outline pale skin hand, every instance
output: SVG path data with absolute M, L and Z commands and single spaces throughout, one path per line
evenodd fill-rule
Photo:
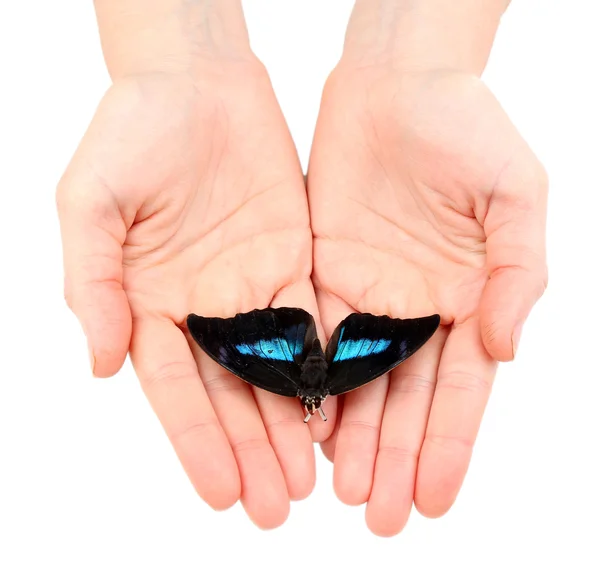
M 193 71 L 188 70 L 185 58 L 166 57 L 169 67 L 133 57 L 132 50 L 103 35 L 103 44 L 114 83 L 104 98 L 60 184 L 57 197 L 63 239 L 67 301 L 80 320 L 88 340 L 94 375 L 108 378 L 119 370 L 128 352 L 146 394 L 198 494 L 215 509 L 226 509 L 240 499 L 251 519 L 262 528 L 277 527 L 288 517 L 290 499 L 302 499 L 311 492 L 315 478 L 313 441 L 325 438 L 335 421 L 335 401 L 330 401 L 330 420 L 326 425 L 315 418 L 306 426 L 299 402 L 251 388 L 207 358 L 181 328 L 188 313 L 229 317 L 237 312 L 270 306 L 301 306 L 318 316 L 311 279 L 312 242 L 303 177 L 295 150 L 265 71 L 246 49 L 210 52 L 209 46 L 198 48 Z M 101 25 L 114 16 L 115 3 L 97 3 Z M 172 21 L 163 14 L 157 22 Z
M 547 186 L 545 171 L 479 77 L 492 39 L 470 39 L 480 50 L 471 56 L 466 48 L 451 62 L 443 62 L 452 52 L 422 54 L 412 62 L 405 51 L 397 55 L 381 31 L 386 2 L 358 2 L 351 24 L 344 56 L 325 88 L 308 174 L 308 185 L 314 241 L 314 280 L 322 320 L 328 336 L 340 319 L 354 310 L 403 318 L 440 313 L 443 326 L 421 351 L 387 376 L 345 396 L 334 435 L 322 445 L 326 455 L 334 461 L 334 484 L 338 497 L 347 504 L 367 503 L 366 520 L 373 533 L 392 536 L 404 527 L 413 503 L 422 514 L 437 518 L 451 507 L 460 489 L 499 361 L 513 360 L 523 322 L 546 286 L 545 229 Z M 384 47 L 368 47 L 369 27 L 376 23 L 374 36 Z M 451 26 L 451 17 L 439 16 L 445 27 Z M 374 18 L 370 12 L 378 3 L 381 13 Z M 358 26 L 360 43 L 351 37 Z M 455 29 L 451 38 L 467 37 Z M 402 17 L 394 19 L 394 26 L 403 25 Z

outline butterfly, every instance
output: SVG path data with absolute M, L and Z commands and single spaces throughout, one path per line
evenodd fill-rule
M 318 411 L 323 421 L 328 420 L 321 406 L 328 396 L 335 396 L 357 389 L 393 369 L 421 348 L 434 334 L 440 323 L 440 315 L 409 319 L 398 319 L 366 313 L 354 313 L 347 316 L 335 329 L 324 351 L 318 338 L 314 319 L 311 314 L 300 308 L 281 307 L 258 309 L 229 318 L 203 317 L 192 313 L 188 315 L 186 323 L 192 338 L 208 356 L 242 380 L 264 390 L 287 397 L 298 397 L 305 411 L 305 423 Z

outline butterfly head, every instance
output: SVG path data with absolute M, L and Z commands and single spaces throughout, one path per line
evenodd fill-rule
M 320 408 L 323 401 L 323 398 L 319 396 L 303 396 L 301 400 L 302 404 L 306 411 L 312 415 Z
M 326 398 L 320 395 L 311 394 L 307 395 L 301 396 L 301 403 L 305 410 L 306 416 L 303 422 L 307 422 L 317 411 L 325 422 L 327 418 L 322 408 L 322 404 L 325 399 Z

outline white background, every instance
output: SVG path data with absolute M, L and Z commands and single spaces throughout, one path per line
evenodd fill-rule
M 331 467 L 318 450 L 318 484 L 311 498 L 293 505 L 289 521 L 277 531 L 259 532 L 238 507 L 216 514 L 196 497 L 143 395 L 129 364 L 112 380 L 93 380 L 89 373 L 85 341 L 78 324 L 63 302 L 61 253 L 53 190 L 108 84 L 97 35 L 92 3 L 79 0 L 11 2 L 3 0 L 0 9 L 0 572 L 4 574 L 58 572 L 62 574 L 240 572 L 257 567 L 267 573 L 321 572 L 492 573 L 566 572 L 579 574 L 600 573 L 600 376 L 599 372 L 600 130 L 600 39 L 598 4 L 589 0 L 514 0 L 502 23 L 485 78 L 549 171 L 551 186 L 548 234 L 550 285 L 526 326 L 517 362 L 501 367 L 464 488 L 454 508 L 443 519 L 426 520 L 415 512 L 405 532 L 393 539 L 378 539 L 365 528 L 363 508 L 344 507 L 333 495 Z M 340 52 L 351 0 L 250 0 L 245 3 L 253 46 L 269 69 L 305 168 L 323 82 Z

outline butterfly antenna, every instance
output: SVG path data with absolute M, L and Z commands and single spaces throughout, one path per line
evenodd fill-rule
M 327 418 L 321 406 L 320 408 L 319 406 L 318 411 L 321 417 L 324 422 L 327 421 Z

